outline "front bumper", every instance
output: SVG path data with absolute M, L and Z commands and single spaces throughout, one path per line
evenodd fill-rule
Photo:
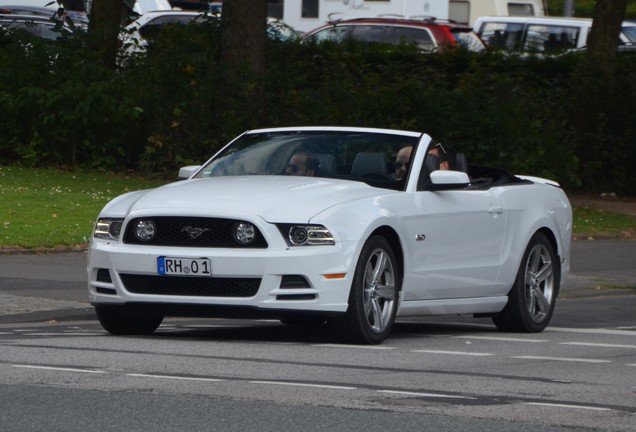
M 111 241 L 91 239 L 87 265 L 89 297 L 91 304 L 97 307 L 121 306 L 142 313 L 181 316 L 253 316 L 283 313 L 337 314 L 346 312 L 358 243 L 341 243 L 334 246 L 294 247 L 259 249 L 192 248 L 130 245 Z M 157 258 L 161 256 L 188 258 L 210 258 L 212 265 L 212 277 L 162 276 L 158 274 Z

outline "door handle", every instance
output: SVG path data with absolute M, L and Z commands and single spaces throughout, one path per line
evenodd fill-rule
M 496 214 L 498 215 L 503 213 L 503 208 L 499 206 L 489 207 L 488 212 L 491 214 Z

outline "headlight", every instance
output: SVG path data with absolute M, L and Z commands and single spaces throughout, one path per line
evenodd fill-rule
M 96 238 L 112 240 L 117 240 L 121 232 L 122 225 L 123 223 L 123 219 L 117 218 L 100 218 L 96 222 L 94 230 L 94 237 Z
M 326 227 L 319 225 L 297 225 L 283 224 L 278 226 L 278 227 L 289 246 L 304 246 L 327 245 L 336 245 L 332 235 Z

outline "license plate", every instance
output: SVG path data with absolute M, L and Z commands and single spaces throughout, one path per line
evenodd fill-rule
M 163 275 L 201 276 L 212 276 L 211 262 L 209 258 L 186 258 L 161 256 L 157 258 L 157 264 L 158 274 Z

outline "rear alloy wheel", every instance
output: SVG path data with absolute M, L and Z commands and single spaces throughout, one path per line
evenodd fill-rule
M 507 305 L 500 313 L 493 317 L 493 321 L 499 330 L 513 332 L 541 332 L 546 328 L 552 316 L 559 290 L 560 278 L 560 266 L 552 245 L 543 233 L 536 233 L 531 239 L 525 252 L 514 284 L 510 292 Z
M 347 342 L 370 344 L 378 344 L 385 340 L 390 333 L 394 324 L 398 303 L 399 280 L 395 258 L 392 248 L 383 237 L 374 236 L 364 246 L 355 270 L 349 298 L 348 310 L 344 316 L 332 319 L 329 323 L 337 337 Z
M 118 307 L 95 307 L 96 314 L 103 328 L 110 333 L 116 335 L 145 335 L 152 334 L 159 326 L 163 320 L 163 316 L 156 316 L 134 315 L 123 314 Z

